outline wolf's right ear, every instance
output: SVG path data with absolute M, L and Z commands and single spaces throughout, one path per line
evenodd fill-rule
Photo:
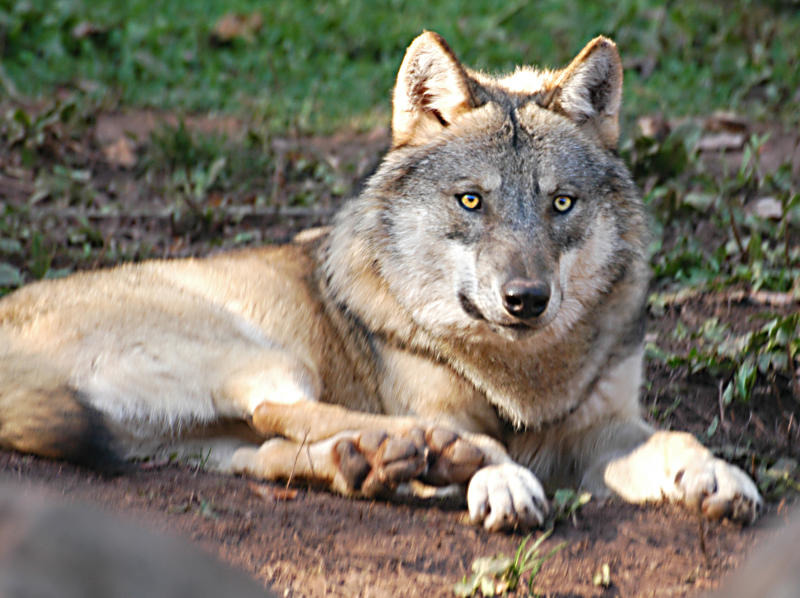
M 556 73 L 556 79 L 547 93 L 544 106 L 559 111 L 581 126 L 587 126 L 596 133 L 602 144 L 609 148 L 616 147 L 619 135 L 619 115 L 621 102 L 623 71 L 620 56 L 613 41 L 603 36 L 599 36 L 587 44 L 574 60 L 564 69 Z
M 458 116 L 474 107 L 474 102 L 465 70 L 443 38 L 434 32 L 426 31 L 417 37 L 408 48 L 399 71 L 393 97 L 392 138 L 394 147 L 422 143 L 448 125 Z

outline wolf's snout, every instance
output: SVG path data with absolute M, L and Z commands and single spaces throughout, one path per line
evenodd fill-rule
M 512 279 L 503 285 L 501 291 L 503 299 L 503 304 L 507 312 L 518 319 L 527 319 L 540 316 L 545 310 L 550 298 L 550 290 L 548 285 L 540 281 L 521 279 Z

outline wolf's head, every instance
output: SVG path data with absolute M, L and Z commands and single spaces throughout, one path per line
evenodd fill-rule
M 550 72 L 522 67 L 509 76 L 496 78 L 466 69 L 439 35 L 426 31 L 410 44 L 400 69 L 393 97 L 393 147 L 361 197 L 342 213 L 333 232 L 333 244 L 347 242 L 350 273 L 362 278 L 370 271 L 416 324 L 437 336 L 453 335 L 467 339 L 518 340 L 545 328 L 557 333 L 568 330 L 618 287 L 630 284 L 642 286 L 645 225 L 637 190 L 616 152 L 622 80 L 621 62 L 614 43 L 601 36 L 590 42 L 566 68 Z M 357 285 L 352 275 L 335 286 Z M 328 277 L 338 278 L 329 265 Z

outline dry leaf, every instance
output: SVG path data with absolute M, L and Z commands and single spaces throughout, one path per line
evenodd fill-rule
M 233 13 L 229 13 L 220 18 L 215 25 L 212 31 L 212 38 L 219 43 L 228 43 L 236 38 L 240 38 L 250 42 L 263 25 L 263 17 L 257 11 L 247 15 Z
M 754 213 L 762 219 L 780 220 L 783 216 L 783 208 L 780 201 L 773 197 L 764 197 L 755 201 L 752 208 Z
M 253 493 L 266 500 L 285 501 L 293 500 L 297 497 L 298 489 L 279 487 L 251 482 L 247 485 Z
M 671 130 L 670 123 L 661 115 L 651 115 L 641 117 L 636 121 L 641 135 L 644 137 L 655 139 L 660 141 L 666 138 Z
M 126 137 L 120 137 L 114 142 L 103 147 L 102 151 L 105 158 L 110 164 L 126 168 L 132 168 L 136 163 L 135 148 L 132 141 Z
M 83 21 L 74 26 L 71 33 L 74 39 L 83 39 L 94 36 L 105 34 L 107 29 L 89 21 Z

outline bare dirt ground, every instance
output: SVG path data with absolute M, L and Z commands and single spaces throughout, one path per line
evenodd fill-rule
M 291 488 L 200 471 L 190 466 L 142 464 L 123 476 L 107 478 L 77 467 L 0 450 L 0 475 L 24 487 L 33 484 L 61 500 L 88 502 L 139 521 L 147 527 L 182 536 L 284 596 L 451 596 L 454 584 L 468 574 L 475 558 L 503 553 L 512 556 L 523 539 L 523 534 L 491 534 L 468 524 L 460 504 L 391 504 L 386 502 L 349 500 L 303 486 Z M 591 501 L 570 520 L 558 522 L 542 552 L 566 542 L 544 565 L 533 586 L 539 594 L 549 596 L 696 596 L 719 585 L 720 580 L 771 534 L 770 522 L 787 517 L 794 494 L 769 495 L 765 515 L 755 526 L 743 527 L 726 522 L 705 522 L 695 514 L 671 505 L 637 507 L 614 501 Z M 643 406 L 656 426 L 690 430 L 755 475 L 755 455 L 773 462 L 780 457 L 798 458 L 800 407 L 785 382 L 774 388 L 759 388 L 750 403 L 721 410 L 718 380 L 652 362 L 648 366 Z M 139 216 L 108 217 L 95 209 L 105 201 L 101 192 L 94 200 L 96 223 L 107 245 L 125 255 L 124 247 L 150 243 L 149 255 L 203 254 L 220 248 L 207 237 L 176 229 L 174 218 L 162 218 L 146 210 Z M 765 307 L 745 297 L 698 295 L 668 306 L 664 314 L 650 316 L 650 338 L 667 339 L 679 320 L 688 327 L 712 317 L 741 328 Z M 332 155 L 354 165 L 352 173 L 365 174 L 375 163 L 387 139 L 379 134 L 347 139 L 272 144 L 278 156 L 313 155 L 329 161 Z M 287 239 L 299 227 L 329 221 L 330 209 L 289 218 L 254 211 L 250 216 L 217 222 L 214 233 L 229 239 L 244 231 L 257 241 Z M 115 166 L 95 169 L 95 176 L 116 180 L 117 198 L 129 212 L 149 205 L 134 193 L 136 172 Z M 5 200 L 22 202 L 33 190 L 33 177 L 23 175 L 4 179 Z M 278 166 L 267 180 L 287 194 L 292 182 Z M 118 134 L 106 128 L 109 139 L 95 138 L 86 152 L 95 155 Z M 47 225 L 57 245 L 71 226 Z M 73 218 L 72 206 L 55 206 L 54 217 Z M 610 584 L 594 584 L 594 577 L 607 564 Z M 715 433 L 706 438 L 712 419 L 724 415 Z M 102 255 L 84 268 L 115 261 Z M 777 308 L 786 313 L 800 308 L 795 302 Z M 326 198 L 323 208 L 336 206 L 337 198 Z M 55 254 L 54 268 L 69 260 Z
M 498 553 L 514 555 L 523 535 L 488 533 L 465 522 L 463 510 L 419 505 L 403 505 L 343 499 L 324 492 L 303 489 L 287 495 L 281 486 L 201 472 L 175 466 L 144 470 L 109 480 L 71 466 L 3 451 L 0 455 L 0 470 L 23 485 L 35 480 L 64 500 L 85 500 L 141 520 L 145 526 L 183 536 L 270 586 L 280 595 L 315 596 L 452 596 L 452 586 L 469 572 L 473 559 Z M 724 573 L 737 566 L 754 545 L 766 535 L 763 523 L 745 529 L 725 522 L 705 523 L 692 514 L 674 506 L 638 507 L 615 502 L 603 504 L 591 502 L 582 509 L 575 523 L 560 523 L 545 544 L 545 551 L 566 540 L 567 545 L 547 561 L 534 586 L 539 593 L 550 596 L 693 596 L 716 585 Z M 605 563 L 609 565 L 611 585 L 608 589 L 593 585 L 593 578 Z

